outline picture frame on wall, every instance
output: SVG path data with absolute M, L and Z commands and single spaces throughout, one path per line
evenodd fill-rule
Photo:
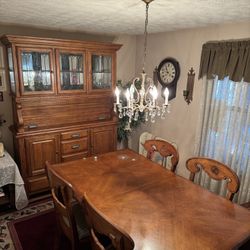
M 0 69 L 0 91 L 6 91 L 6 79 L 5 70 L 4 69 Z

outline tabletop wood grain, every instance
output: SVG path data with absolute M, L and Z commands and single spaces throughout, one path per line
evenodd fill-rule
M 121 150 L 89 158 L 65 163 L 55 164 L 51 166 L 55 171 L 72 184 L 78 199 L 81 200 L 85 191 L 90 200 L 113 222 L 125 230 L 133 239 L 135 243 L 135 249 L 141 250 L 186 249 L 198 250 L 213 249 L 235 249 L 250 238 L 250 211 L 206 190 L 184 178 L 176 175 L 169 171 L 130 150 Z

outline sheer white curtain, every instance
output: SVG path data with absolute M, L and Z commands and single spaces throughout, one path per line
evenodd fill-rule
M 238 203 L 242 203 L 250 201 L 250 83 L 242 81 L 240 82 L 233 82 L 227 77 L 222 80 L 218 80 L 216 76 L 214 80 L 208 80 L 203 76 L 203 103 L 200 114 L 199 128 L 198 129 L 196 144 L 196 155 L 203 156 L 215 159 L 224 163 L 236 172 L 240 180 L 240 188 L 237 194 L 234 198 L 234 201 Z M 226 193 L 225 183 L 213 181 L 204 174 L 201 174 L 196 178 L 196 182 L 212 191 L 224 196 Z

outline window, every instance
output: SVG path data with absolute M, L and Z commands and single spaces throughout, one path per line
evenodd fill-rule
M 201 138 L 199 146 L 199 155 L 216 159 L 228 165 L 236 172 L 240 179 L 241 185 L 239 193 L 236 196 L 236 200 L 243 202 L 250 200 L 250 84 L 243 81 L 239 82 L 235 82 L 226 77 L 222 80 L 218 80 L 218 76 L 215 79 L 206 81 L 205 94 L 202 125 L 201 132 Z M 218 193 L 224 192 L 220 186 Z

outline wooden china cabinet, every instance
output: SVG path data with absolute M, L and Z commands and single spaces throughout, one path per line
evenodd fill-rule
M 15 150 L 21 173 L 25 181 L 27 193 L 31 195 L 48 189 L 48 182 L 45 170 L 45 161 L 47 160 L 53 163 L 68 161 L 115 150 L 116 146 L 116 138 L 117 120 L 113 112 L 113 92 L 116 79 L 116 51 L 122 46 L 117 44 L 41 38 L 5 35 L 1 39 L 7 49 L 9 73 L 13 106 L 14 124 L 12 128 L 14 139 Z

